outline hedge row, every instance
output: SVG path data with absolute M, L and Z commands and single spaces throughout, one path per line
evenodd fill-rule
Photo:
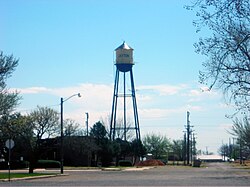
M 60 168 L 60 163 L 59 161 L 51 160 L 38 160 L 37 164 L 36 164 L 35 168 Z M 10 167 L 12 168 L 10 169 L 21 169 L 28 168 L 29 166 L 29 162 L 27 161 L 11 161 Z M 9 168 L 8 163 L 9 162 L 0 162 L 0 169 L 7 169 Z
M 118 162 L 119 166 L 132 166 L 132 162 L 129 160 L 119 160 L 119 164 Z
M 19 169 L 28 168 L 29 162 L 25 161 L 11 161 L 10 168 L 13 169 Z M 9 168 L 8 163 L 9 162 L 4 161 L 6 162 L 0 162 L 0 169 L 7 169 Z
M 37 168 L 60 168 L 60 162 L 59 161 L 51 160 L 38 160 L 36 167 Z

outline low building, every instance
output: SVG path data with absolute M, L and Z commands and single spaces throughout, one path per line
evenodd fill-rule
M 228 157 L 226 157 L 224 158 L 223 156 L 219 155 L 197 155 L 197 159 L 198 159 L 204 162 L 220 162 L 227 161 L 228 159 Z

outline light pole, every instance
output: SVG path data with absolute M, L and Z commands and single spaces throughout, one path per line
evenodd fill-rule
M 61 150 L 61 169 L 60 167 L 61 171 L 61 174 L 63 174 L 63 162 L 64 158 L 63 153 L 63 135 L 64 137 L 63 132 L 63 103 L 70 99 L 71 98 L 75 96 L 81 97 L 80 93 L 76 94 L 74 94 L 69 97 L 65 99 L 61 98 L 60 102 L 61 110 L 61 148 L 60 146 Z
M 89 133 L 88 130 L 88 122 L 89 116 L 88 112 L 84 113 L 86 114 L 86 125 L 87 135 L 87 137 Z

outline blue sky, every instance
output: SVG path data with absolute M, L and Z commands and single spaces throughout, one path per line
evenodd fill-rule
M 134 48 L 134 60 L 136 64 L 133 68 L 135 81 L 141 131 L 142 136 L 148 133 L 160 133 L 172 139 L 179 139 L 183 137 L 183 132 L 186 121 L 186 112 L 190 111 L 190 122 L 194 127 L 198 143 L 198 148 L 204 150 L 208 147 L 209 151 L 216 152 L 222 141 L 227 142 L 230 136 L 227 132 L 230 128 L 232 122 L 224 116 L 233 113 L 233 108 L 225 103 L 225 99 L 219 90 L 201 91 L 207 87 L 198 83 L 198 75 L 205 57 L 196 54 L 193 45 L 200 37 L 209 34 L 205 30 L 196 34 L 192 21 L 196 18 L 194 12 L 188 11 L 182 7 L 191 2 L 187 0 L 177 0 L 173 1 L 159 0 L 150 1 L 134 0 L 121 1 L 105 0 L 100 1 L 94 0 L 9 0 L 0 0 L 0 49 L 6 54 L 12 54 L 19 59 L 19 65 L 13 75 L 8 81 L 9 88 L 19 90 L 23 98 L 17 111 L 29 112 L 39 106 L 50 106 L 59 111 L 60 97 L 67 97 L 75 93 L 81 92 L 82 98 L 73 98 L 65 103 L 65 118 L 71 118 L 85 126 L 85 112 L 89 112 L 89 121 L 91 125 L 101 119 L 107 120 L 111 111 L 115 68 L 113 64 L 114 58 L 114 49 L 124 41 Z

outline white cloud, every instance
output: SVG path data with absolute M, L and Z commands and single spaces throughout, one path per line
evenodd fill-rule
M 195 89 L 189 91 L 189 96 L 194 97 L 201 96 L 202 94 L 202 92 L 198 90 L 193 90 Z
M 191 89 L 190 91 L 189 89 L 188 96 L 193 97 L 209 97 L 207 96 L 212 97 L 220 95 L 218 93 L 218 92 L 210 90 L 211 91 L 204 91 L 201 89 Z
M 85 103 L 86 104 L 91 105 L 94 103 L 98 103 L 99 107 L 97 108 L 99 108 L 109 102 L 109 105 L 112 97 L 112 89 L 113 89 L 112 85 L 98 84 L 92 84 L 86 83 L 88 84 L 80 84 L 76 86 L 72 87 L 56 88 L 36 87 L 20 88 L 15 88 L 14 90 L 20 91 L 21 95 L 31 94 L 35 95 L 42 94 L 47 94 L 55 96 L 62 97 L 66 99 L 72 95 L 75 94 L 80 93 L 81 95 L 81 101 Z M 69 100 L 71 101 L 75 101 L 77 100 L 73 98 Z M 77 101 L 79 104 L 79 99 Z
M 233 109 L 234 107 L 234 105 L 233 104 L 223 103 L 219 103 L 219 107 L 222 109 Z
M 153 97 L 149 96 L 150 95 L 136 94 L 136 98 L 137 98 L 139 102 L 144 102 L 153 100 Z
M 38 96 L 40 94 L 46 94 L 66 98 L 72 95 L 72 94 L 81 93 L 82 97 L 77 99 L 77 97 L 70 99 L 71 100 L 66 102 L 74 103 L 79 110 L 71 113 L 73 118 L 80 119 L 80 114 L 76 114 L 82 109 L 81 116 L 87 111 L 93 113 L 92 115 L 99 119 L 102 115 L 106 115 L 110 113 L 112 105 L 113 93 L 113 84 L 98 84 L 84 83 L 72 87 L 56 88 L 35 87 L 23 88 L 16 88 L 23 94 L 33 94 Z M 167 102 L 161 96 L 171 95 L 178 94 L 179 92 L 184 90 L 188 92 L 186 84 L 181 84 L 176 86 L 174 85 L 164 85 L 140 86 L 138 87 L 139 91 L 137 95 L 138 102 L 138 106 L 139 114 L 143 117 L 153 116 L 153 118 L 158 117 L 163 117 L 167 115 L 173 115 L 177 113 L 181 113 L 187 110 L 194 111 L 198 111 L 202 110 L 200 106 L 187 105 L 183 105 L 179 107 L 173 106 L 169 106 Z M 162 106 L 154 106 L 154 100 L 161 100 Z M 156 97 L 152 96 L 151 90 L 160 94 Z M 193 90 L 191 90 L 192 95 L 200 95 Z M 144 108 L 139 107 L 150 102 L 150 106 L 145 105 Z M 190 96 L 188 94 L 184 94 L 184 97 Z M 143 91 L 143 94 L 140 92 Z M 176 99 L 178 100 L 178 96 Z M 25 100 L 21 102 L 25 102 Z
M 12 90 L 16 90 L 22 94 L 36 94 L 48 92 L 51 90 L 45 87 L 30 87 L 28 88 L 24 88 L 10 89 Z
M 208 90 L 208 92 L 212 90 L 208 88 L 210 87 L 205 86 L 201 86 L 200 88 L 202 92 L 207 92 Z
M 183 114 L 185 115 L 186 111 L 201 111 L 203 110 L 202 107 L 198 106 L 187 105 L 177 108 L 162 108 L 164 109 L 156 108 L 151 108 L 141 109 L 140 108 L 139 113 L 141 117 L 141 118 L 150 119 L 154 119 L 167 118 L 169 117 L 178 115 Z
M 217 91 L 211 90 L 210 90 L 206 87 L 199 87 L 201 88 L 187 90 L 186 94 L 185 92 L 184 95 L 186 97 L 187 97 L 189 103 L 194 102 L 200 102 L 207 101 L 209 99 L 213 99 L 211 100 L 221 97 L 221 93 L 220 95 Z
M 218 129 L 225 130 L 225 131 L 231 129 L 232 127 L 232 123 L 223 123 L 218 125 Z

